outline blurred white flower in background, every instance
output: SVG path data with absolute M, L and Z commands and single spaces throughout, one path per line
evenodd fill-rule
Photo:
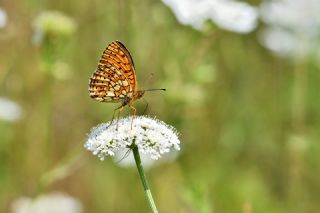
M 292 33 L 287 31 L 280 28 L 272 27 L 273 28 L 268 28 L 264 30 L 263 31 L 261 35 L 260 35 L 263 46 L 264 46 L 273 52 L 279 55 L 284 56 L 288 56 L 293 54 L 293 51 L 297 51 L 298 45 L 299 45 L 299 41 L 297 41 L 297 39 Z
M 173 127 L 168 125 L 163 122 L 156 119 L 143 116 L 136 116 L 133 120 L 133 124 L 131 129 L 132 117 L 121 118 L 117 122 L 116 118 L 110 126 L 110 122 L 101 124 L 91 130 L 91 132 L 88 136 L 88 139 L 84 146 L 88 150 L 99 157 L 102 161 L 107 156 L 114 156 L 116 152 L 123 150 L 128 150 L 133 143 L 138 147 L 140 153 L 146 155 L 150 158 L 156 160 L 163 156 L 162 155 L 171 151 L 171 149 L 180 150 L 180 143 L 177 132 Z
M 284 56 L 294 56 L 303 57 L 317 50 L 320 33 L 320 0 L 274 0 L 264 2 L 261 6 L 261 16 L 263 21 L 267 24 L 267 28 L 261 33 L 261 41 L 264 46 L 277 54 Z
M 0 28 L 4 28 L 6 26 L 7 22 L 7 15 L 6 11 L 1 8 L 0 9 Z
M 148 169 L 156 166 L 163 163 L 169 163 L 174 161 L 178 156 L 179 152 L 175 150 L 163 154 L 161 158 L 162 159 L 157 160 L 151 159 L 148 154 L 146 154 L 140 153 L 141 162 L 145 169 Z M 121 167 L 127 168 L 130 167 L 136 167 L 135 158 L 134 160 L 133 152 L 129 149 L 124 149 L 117 151 L 113 157 L 112 156 L 113 161 L 119 165 Z
M 7 98 L 1 97 L 0 98 L 0 120 L 2 120 L 10 122 L 14 122 L 20 119 L 21 118 L 22 110 L 20 106 L 15 102 Z
M 62 61 L 57 61 L 51 66 L 53 66 L 52 71 L 53 76 L 58 80 L 64 80 L 69 79 L 72 75 L 73 73 L 71 68 L 70 65 Z
M 219 27 L 226 30 L 239 33 L 248 33 L 252 31 L 256 28 L 257 24 L 258 13 L 255 7 L 253 7 L 246 3 L 238 1 L 232 0 L 162 0 L 166 5 L 172 9 L 176 16 L 179 22 L 185 25 L 190 25 L 195 29 L 199 30 L 203 29 L 204 23 L 207 20 L 211 20 Z
M 74 20 L 70 17 L 60 12 L 56 11 L 45 11 L 47 12 L 43 12 L 34 19 L 33 26 L 34 27 L 33 42 L 36 44 L 41 44 L 44 38 L 49 37 L 49 38 L 64 37 L 68 37 L 72 35 L 75 31 L 76 29 L 76 24 Z
M 74 198 L 66 194 L 58 192 L 54 192 L 56 193 L 45 194 L 33 199 L 28 197 L 23 197 L 19 198 L 12 203 L 11 208 L 13 213 L 81 213 L 82 211 L 82 206 L 81 202 Z

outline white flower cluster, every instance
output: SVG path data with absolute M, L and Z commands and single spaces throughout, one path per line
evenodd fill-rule
M 261 35 L 261 40 L 263 45 L 278 55 L 291 57 L 294 56 L 303 57 L 314 53 L 318 55 L 320 31 L 320 0 L 273 0 L 264 2 L 261 6 L 261 14 L 262 20 L 268 25 Z
M 220 28 L 234 32 L 241 33 L 248 33 L 252 31 L 256 28 L 258 15 L 257 9 L 244 2 L 233 0 L 162 0 L 166 5 L 172 9 L 176 16 L 179 22 L 186 25 L 190 25 L 196 29 L 201 30 L 206 20 L 210 20 L 214 22 Z
M 115 153 L 124 149 L 127 150 L 134 143 L 142 154 L 146 154 L 152 159 L 158 160 L 164 153 L 168 153 L 171 149 L 180 150 L 180 143 L 177 132 L 173 127 L 168 125 L 163 122 L 156 119 L 144 116 L 135 116 L 132 121 L 132 117 L 128 117 L 115 120 L 110 124 L 110 122 L 101 124 L 91 130 L 91 132 L 88 136 L 88 139 L 84 146 L 88 150 L 99 157 L 102 161 L 107 156 L 113 156 Z
M 76 24 L 74 20 L 70 17 L 60 12 L 56 11 L 47 11 L 43 12 L 35 18 L 33 23 L 34 29 L 33 42 L 36 44 L 40 44 L 42 43 L 44 38 L 47 37 L 68 37 L 72 35 L 75 31 L 76 29 Z
M 175 161 L 179 154 L 179 151 L 178 151 L 174 149 L 167 153 L 164 153 L 161 157 L 161 159 L 155 160 L 150 158 L 148 154 L 146 154 L 140 153 L 140 156 L 142 164 L 145 170 L 150 169 L 157 166 Z M 119 166 L 124 168 L 135 167 L 136 167 L 136 165 L 133 153 L 130 149 L 123 149 L 116 152 L 114 156 L 112 156 L 113 161 Z
M 55 213 L 79 213 L 83 212 L 82 205 L 78 200 L 66 194 L 59 192 L 53 192 L 55 193 L 45 194 L 41 195 L 36 198 L 23 197 L 19 198 L 12 203 L 11 207 L 13 213 L 42 213 L 46 212 Z
M 7 14 L 5 10 L 1 8 L 0 9 L 0 29 L 5 27 L 7 23 Z
M 13 122 L 17 121 L 21 118 L 22 110 L 21 106 L 19 105 L 15 102 L 9 99 L 4 97 L 0 97 L 0 120 L 4 120 L 9 122 Z

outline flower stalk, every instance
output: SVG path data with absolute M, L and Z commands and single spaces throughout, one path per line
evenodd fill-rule
M 141 161 L 139 151 L 137 145 L 136 145 L 133 143 L 131 147 L 132 147 L 132 149 L 135 161 L 139 174 L 141 181 L 143 185 L 144 191 L 145 191 L 148 202 L 153 213 L 158 213 L 158 211 L 155 204 L 151 191 L 149 187 L 147 179 L 145 175 L 143 167 Z

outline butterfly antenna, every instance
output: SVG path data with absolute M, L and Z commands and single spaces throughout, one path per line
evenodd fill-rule
M 147 89 L 144 91 L 155 91 L 160 90 L 165 91 L 167 90 L 163 88 L 161 89 Z

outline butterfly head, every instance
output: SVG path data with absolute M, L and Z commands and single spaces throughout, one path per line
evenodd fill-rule
M 134 99 L 138 99 L 142 98 L 145 93 L 145 90 L 139 90 L 135 93 L 134 98 Z

